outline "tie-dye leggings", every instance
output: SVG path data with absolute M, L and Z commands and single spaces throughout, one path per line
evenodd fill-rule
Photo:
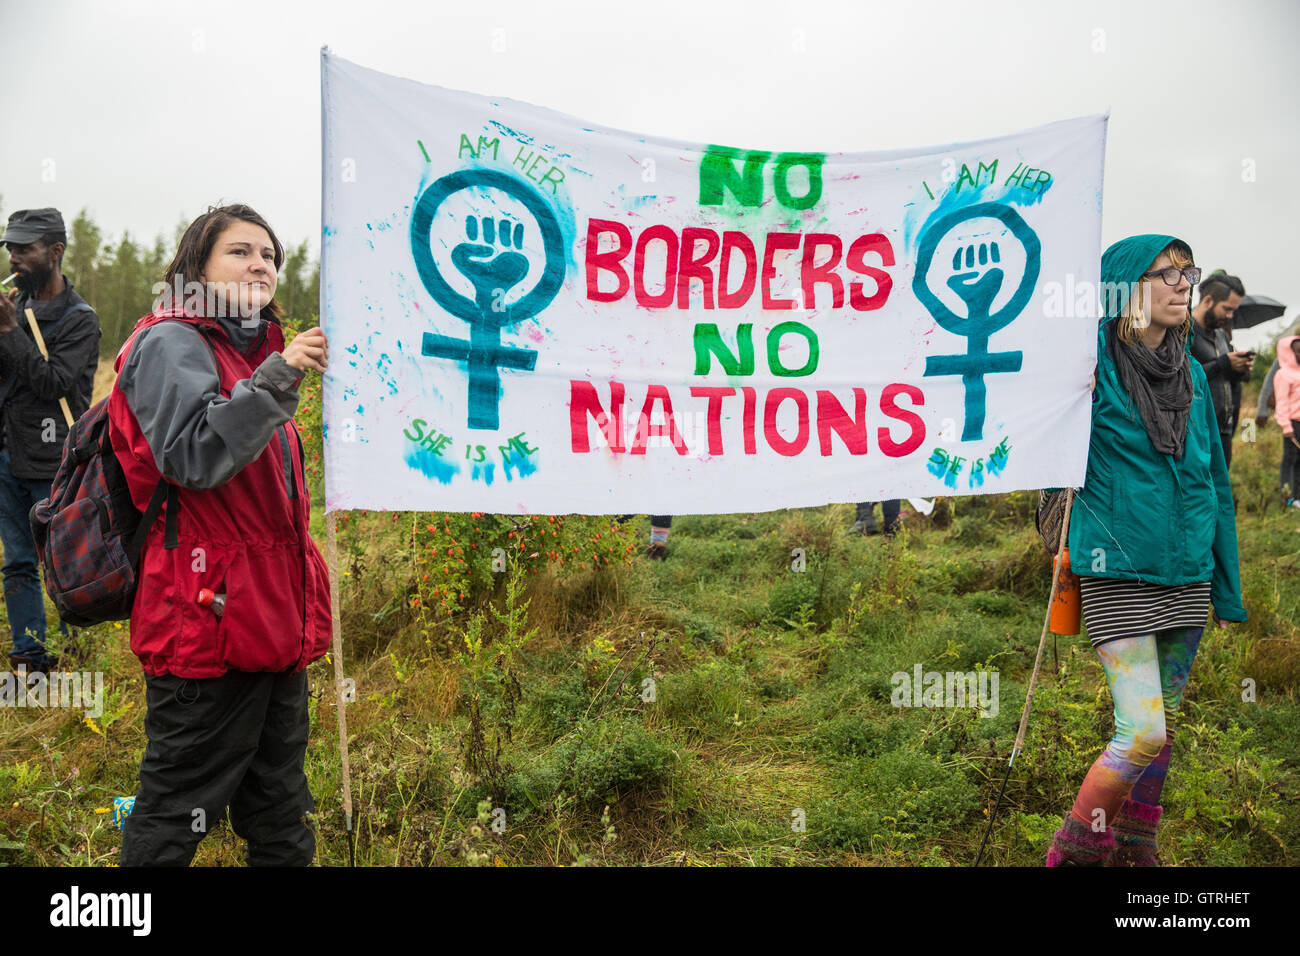
M 1108 681 L 1114 705 L 1115 735 L 1086 775 L 1070 814 L 1081 823 L 1092 825 L 1099 809 L 1104 815 L 1103 825 L 1111 826 L 1126 797 L 1143 804 L 1158 805 L 1168 768 L 1174 732 L 1174 721 L 1202 633 L 1203 628 L 1181 628 L 1107 642 L 1097 648 Z

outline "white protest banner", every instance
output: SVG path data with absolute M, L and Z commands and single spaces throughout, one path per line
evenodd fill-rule
M 781 152 L 684 143 L 609 129 L 526 104 L 432 87 L 367 70 L 323 52 L 323 324 L 332 344 L 325 390 L 327 508 L 524 513 L 726 513 L 845 502 L 1080 485 L 1085 475 L 1097 322 L 1105 116 L 1068 120 L 1012 135 L 941 147 L 851 153 Z

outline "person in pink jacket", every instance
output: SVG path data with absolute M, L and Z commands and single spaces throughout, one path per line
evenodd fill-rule
M 1287 488 L 1287 506 L 1300 508 L 1300 500 L 1296 499 L 1300 491 L 1300 456 L 1296 450 L 1300 445 L 1300 362 L 1300 336 L 1286 336 L 1278 342 L 1277 352 L 1279 367 L 1274 377 L 1275 417 L 1282 429 L 1284 438 L 1284 465 L 1288 458 L 1292 464 L 1289 473 L 1284 466 Z

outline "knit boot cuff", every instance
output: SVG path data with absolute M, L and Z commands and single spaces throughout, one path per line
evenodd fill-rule
M 1120 817 L 1129 817 L 1136 821 L 1148 824 L 1153 827 L 1159 823 L 1164 810 L 1158 806 L 1154 806 L 1126 799 L 1123 804 L 1120 811 Z

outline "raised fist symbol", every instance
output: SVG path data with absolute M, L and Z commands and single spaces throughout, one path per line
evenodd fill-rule
M 455 268 L 468 278 L 475 288 L 477 301 L 485 316 L 490 311 L 502 312 L 501 308 L 491 309 L 494 300 L 499 303 L 507 292 L 526 276 L 529 264 L 526 257 L 516 250 L 522 248 L 524 237 L 524 225 L 505 218 L 496 220 L 489 216 L 478 217 L 468 216 L 465 225 L 466 240 L 452 248 L 451 258 Z
M 1001 261 L 997 242 L 966 245 L 957 249 L 952 262 L 954 274 L 947 279 L 947 285 L 966 303 L 968 310 L 967 319 L 977 320 L 988 317 L 992 302 L 1001 288 L 1005 275 L 1003 270 L 996 264 Z M 963 254 L 965 271 L 962 264 Z

